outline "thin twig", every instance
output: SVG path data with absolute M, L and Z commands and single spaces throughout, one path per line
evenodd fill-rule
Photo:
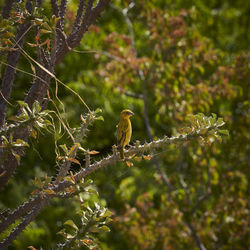
M 206 248 L 203 244 L 198 236 L 196 231 L 192 224 L 188 222 L 185 219 L 184 222 L 191 232 L 192 235 L 196 243 L 197 247 L 201 250 L 206 250 Z

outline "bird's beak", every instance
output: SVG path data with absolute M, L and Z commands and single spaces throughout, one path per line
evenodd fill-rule
M 132 112 L 130 112 L 130 115 L 133 116 L 135 114 Z

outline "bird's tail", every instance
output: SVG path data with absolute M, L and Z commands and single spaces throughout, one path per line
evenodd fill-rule
M 123 161 L 124 158 L 124 148 L 123 147 L 119 147 L 120 157 Z

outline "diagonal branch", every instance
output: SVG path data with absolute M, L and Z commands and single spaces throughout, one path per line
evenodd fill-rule
M 192 224 L 188 222 L 185 219 L 184 222 L 191 232 L 192 235 L 194 240 L 195 240 L 196 244 L 199 249 L 200 250 L 206 250 L 206 248 L 203 244 L 198 236 L 196 231 Z
M 35 208 L 30 212 L 27 215 L 17 227 L 13 229 L 13 230 L 8 237 L 5 238 L 0 244 L 0 249 L 2 249 L 3 250 L 8 248 L 11 244 L 17 237 L 26 227 L 28 225 L 33 221 L 43 208 L 46 204 L 46 201 L 44 200 Z
M 29 200 L 24 203 L 12 212 L 9 213 L 7 217 L 3 218 L 2 219 L 0 225 L 0 232 L 2 232 L 5 230 L 18 219 L 30 211 L 40 203 L 42 199 L 39 195 L 37 195 L 29 198 Z
M 18 33 L 15 39 L 15 41 L 19 41 L 17 46 L 13 47 L 18 50 L 10 52 L 9 53 L 7 63 L 8 64 L 5 68 L 5 70 L 2 82 L 1 89 L 2 95 L 0 95 L 0 127 L 2 127 L 5 122 L 5 120 L 7 104 L 6 100 L 9 100 L 11 93 L 13 85 L 16 69 L 15 69 L 19 60 L 20 55 L 20 51 L 18 48 L 18 46 L 22 47 L 23 46 L 27 31 L 30 27 L 30 23 L 26 23 L 22 25 L 21 25 L 19 29 Z
M 22 24 L 19 27 L 17 34 L 15 38 L 16 44 L 14 47 L 16 51 L 9 52 L 7 63 L 8 64 L 5 68 L 5 70 L 3 78 L 1 87 L 1 91 L 2 95 L 0 95 L 0 127 L 2 127 L 5 122 L 5 118 L 6 114 L 7 104 L 6 100 L 8 101 L 10 97 L 13 85 L 16 69 L 15 69 L 19 60 L 20 54 L 20 48 L 22 48 L 26 37 L 27 33 L 31 26 L 30 22 L 26 22 Z M 30 0 L 26 2 L 26 7 L 29 12 L 31 12 L 31 0 Z
M 2 232 L 8 228 L 8 226 L 15 222 L 19 218 L 33 209 L 37 206 L 44 201 L 48 202 L 51 199 L 67 188 L 75 184 L 67 180 L 64 180 L 60 182 L 55 182 L 50 189 L 54 191 L 51 195 L 45 194 L 39 194 L 31 198 L 26 202 L 18 208 L 12 212 L 5 218 L 0 222 L 0 232 Z M 185 142 L 191 141 L 200 137 L 204 137 L 208 136 L 211 130 L 217 129 L 217 127 L 211 126 L 208 129 L 206 134 L 203 134 L 199 129 L 191 134 L 181 135 L 177 137 L 173 137 L 169 138 L 165 136 L 161 139 L 140 145 L 132 146 L 129 150 L 125 151 L 125 155 L 128 160 L 130 156 L 141 155 L 147 152 L 153 152 L 156 150 L 163 150 L 167 145 L 172 144 L 176 144 L 181 145 Z M 120 162 L 120 158 L 116 153 L 90 165 L 86 168 L 83 168 L 78 172 L 74 175 L 74 179 L 77 183 L 85 177 L 89 175 L 93 172 L 97 170 L 108 166 L 115 163 Z

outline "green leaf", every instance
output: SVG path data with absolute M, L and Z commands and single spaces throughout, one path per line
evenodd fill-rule
M 65 176 L 67 177 L 64 177 L 64 180 L 68 181 L 73 184 L 75 184 L 74 180 L 71 180 L 73 179 L 69 176 Z
M 1 139 L 2 139 L 7 143 L 9 143 L 8 139 L 3 135 L 2 134 Z
M 80 147 L 79 146 L 79 150 L 83 151 L 81 152 L 86 152 L 86 150 L 84 148 Z
M 212 113 L 212 116 L 215 120 L 217 117 L 218 116 L 214 113 Z
M 56 194 L 55 191 L 54 191 L 51 189 L 47 189 L 42 191 L 48 194 Z
M 99 230 L 100 233 L 109 232 L 110 232 L 110 228 L 108 226 L 104 225 L 100 227 Z
M 68 154 L 68 150 L 66 145 L 64 143 L 63 145 L 59 145 L 60 149 L 61 147 L 65 153 L 66 154 Z
M 45 124 L 39 121 L 37 121 L 35 122 L 37 126 L 41 128 L 45 128 L 47 126 Z
M 13 150 L 11 150 L 11 151 L 13 155 L 16 159 L 18 163 L 18 165 L 20 165 L 20 161 L 21 159 L 20 155 L 19 155 Z
M 197 119 L 194 115 L 190 114 L 187 116 L 189 121 L 193 127 L 197 127 L 198 125 Z
M 53 27 L 56 27 L 57 23 L 60 19 L 60 17 L 56 17 L 55 15 L 52 15 L 51 24 L 52 22 Z
M 75 238 L 76 235 L 74 235 L 67 233 L 66 236 L 67 239 L 71 239 Z
M 203 128 L 201 129 L 200 130 L 200 134 L 203 135 L 207 133 L 208 129 L 207 128 Z
M 65 238 L 67 238 L 67 233 L 66 233 L 64 228 L 58 232 L 56 233 L 64 237 Z
M 94 194 L 98 196 L 99 195 L 97 190 L 96 190 L 92 188 L 88 188 L 87 191 L 88 192 L 92 194 Z
M 34 23 L 37 25 L 41 25 L 43 23 L 43 19 L 37 18 L 35 18 Z
M 100 228 L 97 226 L 95 225 L 91 227 L 90 226 L 89 231 L 94 233 L 98 233 Z
M 66 225 L 67 225 L 73 228 L 78 231 L 79 229 L 72 220 L 68 220 L 63 224 Z
M 94 111 L 95 114 L 103 112 L 102 111 L 102 109 L 98 108 Z
M 94 204 L 97 210 L 101 209 L 100 208 L 100 205 L 96 202 L 94 202 Z
M 103 116 L 99 116 L 99 117 L 94 118 L 97 120 L 105 121 L 104 120 Z
M 32 182 L 34 186 L 38 188 L 42 188 L 44 186 L 44 182 L 42 181 L 40 177 L 36 177 Z
M 32 108 L 33 110 L 33 114 L 38 113 L 41 111 L 41 107 L 39 102 L 36 100 L 33 104 Z
M 51 27 L 47 24 L 49 23 L 45 22 L 42 24 L 43 27 L 49 30 L 51 30 Z M 41 30 L 40 29 L 40 31 L 41 31 Z
M 50 120 L 44 120 L 44 123 L 48 126 L 52 126 L 52 124 Z
M 229 136 L 229 131 L 227 130 L 218 130 L 219 133 L 224 135 Z
M 99 216 L 104 217 L 109 217 L 113 215 L 113 213 L 111 211 L 107 210 Z
M 42 29 L 40 29 L 40 33 L 46 34 L 51 33 L 52 33 L 50 30 Z
M 70 156 L 74 151 L 75 153 L 75 150 L 79 148 L 80 144 L 79 143 L 75 143 L 70 149 L 68 153 L 66 154 Z
M 28 104 L 26 102 L 22 101 L 18 101 L 16 102 L 20 105 L 18 106 L 25 108 L 31 113 L 31 109 L 30 109 Z
M 21 139 L 17 139 L 12 145 L 17 147 L 21 147 L 25 146 L 29 147 L 29 144 L 23 140 Z
M 216 121 L 216 118 L 214 117 L 209 117 L 210 126 L 214 126 Z
M 218 118 L 217 122 L 216 123 L 217 127 L 223 126 L 225 123 L 223 120 L 223 118 Z

